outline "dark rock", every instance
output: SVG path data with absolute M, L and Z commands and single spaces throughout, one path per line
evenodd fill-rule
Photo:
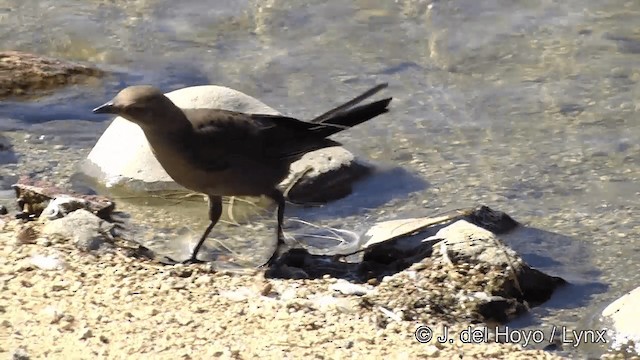
M 280 188 L 284 190 L 291 188 L 286 194 L 289 201 L 296 203 L 322 203 L 342 198 L 350 194 L 352 190 L 352 186 L 355 182 L 371 173 L 371 168 L 357 161 L 352 153 L 341 147 L 332 147 L 315 151 L 307 154 L 291 166 L 289 177 L 280 184 Z
M 513 298 L 506 298 L 499 296 L 493 296 L 488 298 L 486 302 L 479 303 L 477 307 L 477 312 L 482 316 L 485 321 L 491 322 L 495 322 L 500 324 L 504 324 L 521 314 L 526 313 L 529 309 L 524 303 L 520 302 Z
M 465 218 L 468 222 L 472 223 L 496 234 L 506 233 L 514 229 L 519 226 L 519 223 L 504 212 L 494 210 L 486 206 L 480 206 L 472 212 L 466 215 Z

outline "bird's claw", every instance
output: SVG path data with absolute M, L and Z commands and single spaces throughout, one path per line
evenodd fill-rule
M 199 264 L 206 263 L 206 261 L 200 260 L 195 257 L 191 257 L 191 258 L 185 260 L 179 263 L 184 265 Z
M 206 263 L 206 261 L 200 260 L 195 257 L 191 257 L 187 259 L 182 261 L 178 261 L 168 256 L 164 256 L 162 262 L 168 264 L 181 264 L 185 265 L 198 264 Z

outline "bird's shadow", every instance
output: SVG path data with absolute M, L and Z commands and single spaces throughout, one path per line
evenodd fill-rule
M 608 291 L 610 285 L 598 280 L 602 276 L 602 272 L 592 263 L 588 260 L 594 256 L 589 249 L 586 242 L 560 234 L 532 227 L 523 227 L 514 232 L 500 237 L 523 258 L 530 266 L 546 273 L 552 273 L 567 280 L 567 285 L 559 288 L 545 304 L 524 316 L 518 318 L 508 324 L 513 329 L 541 325 L 541 319 L 558 309 L 568 309 L 585 307 L 589 304 L 595 295 L 604 293 Z

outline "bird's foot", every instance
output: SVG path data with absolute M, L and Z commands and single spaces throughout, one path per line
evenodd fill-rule
M 206 263 L 206 261 L 200 260 L 193 256 L 187 259 L 182 261 L 178 261 L 168 256 L 164 256 L 161 261 L 163 263 L 171 265 L 174 264 L 184 264 L 182 265 L 199 264 Z
M 193 256 L 181 262 L 180 263 L 184 265 L 199 264 L 206 263 L 206 261 L 200 260 L 196 258 L 198 257 Z
M 272 266 L 280 257 L 280 255 L 278 251 L 276 250 L 269 259 L 263 266 L 264 267 L 268 268 Z

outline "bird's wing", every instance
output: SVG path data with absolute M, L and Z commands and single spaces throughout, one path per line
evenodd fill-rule
M 211 171 L 221 171 L 229 168 L 232 161 L 237 157 L 246 157 L 257 152 L 259 154 L 261 145 L 257 133 L 259 129 L 248 122 L 246 114 L 213 109 L 183 109 L 184 113 L 192 124 L 194 132 L 193 143 L 190 147 L 190 160 L 201 168 L 205 168 Z
M 183 110 L 193 126 L 196 135 L 195 140 L 202 145 L 192 147 L 197 151 L 193 157 L 201 164 L 211 164 L 221 168 L 223 159 L 230 159 L 234 157 L 240 157 L 270 160 L 282 160 L 295 158 L 313 150 L 337 144 L 333 141 L 316 136 L 318 129 L 331 125 L 315 124 L 280 115 L 250 114 L 223 110 L 203 109 Z
M 317 124 L 303 121 L 294 118 L 276 115 L 252 114 L 252 119 L 263 126 L 260 131 L 261 135 L 264 136 L 264 144 L 265 150 L 270 156 L 282 159 L 295 159 L 303 155 L 308 152 L 331 146 L 341 145 L 333 140 L 325 138 L 323 130 L 334 125 Z

